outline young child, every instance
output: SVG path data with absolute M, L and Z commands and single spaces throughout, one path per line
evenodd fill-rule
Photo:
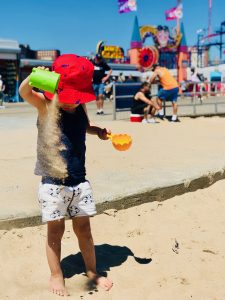
M 73 229 L 78 239 L 79 245 L 84 261 L 88 278 L 103 289 L 108 290 L 112 287 L 112 282 L 108 279 L 97 274 L 95 251 L 91 231 L 89 217 L 96 214 L 95 204 L 93 199 L 91 186 L 85 177 L 86 173 L 85 168 L 85 140 L 86 132 L 97 136 L 104 141 L 108 139 L 107 135 L 110 131 L 90 124 L 87 114 L 85 103 L 96 99 L 94 93 L 92 86 L 92 77 L 94 68 L 91 62 L 85 58 L 77 56 L 73 54 L 64 54 L 57 58 L 53 64 L 53 70 L 61 75 L 57 93 L 53 95 L 48 92 L 42 93 L 35 92 L 29 84 L 29 76 L 21 83 L 19 91 L 22 98 L 38 109 L 38 119 L 37 124 L 38 130 L 37 153 L 37 161 L 35 169 L 35 174 L 42 177 L 38 196 L 42 211 L 42 218 L 43 222 L 47 222 L 47 237 L 46 250 L 48 262 L 51 274 L 50 281 L 50 290 L 54 293 L 64 297 L 68 295 L 60 265 L 61 245 L 61 241 L 65 228 L 65 217 L 69 216 L 72 220 Z

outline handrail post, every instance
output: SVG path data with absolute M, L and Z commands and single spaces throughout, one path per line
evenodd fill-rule
M 116 85 L 117 84 L 113 83 L 113 120 L 116 120 Z
M 166 115 L 166 102 L 167 101 L 163 100 L 163 110 L 164 118 Z
M 197 83 L 194 83 L 193 89 L 194 95 L 194 100 L 196 100 L 196 91 Z
M 218 114 L 218 106 L 216 102 L 215 105 L 215 114 Z

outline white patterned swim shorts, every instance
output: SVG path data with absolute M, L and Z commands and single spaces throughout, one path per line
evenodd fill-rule
M 45 222 L 57 220 L 67 217 L 71 217 L 92 216 L 96 214 L 96 209 L 93 197 L 92 189 L 89 182 L 86 181 L 75 186 L 66 186 L 60 185 L 46 184 L 40 183 L 39 187 L 38 196 L 38 200 L 40 204 L 42 213 L 42 221 Z

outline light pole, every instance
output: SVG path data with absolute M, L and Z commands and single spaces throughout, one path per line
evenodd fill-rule
M 196 31 L 197 35 L 197 67 L 202 67 L 202 46 L 200 45 L 201 43 L 201 38 L 204 37 L 204 36 L 206 29 L 200 29 Z
M 180 48 L 178 45 L 177 52 L 176 62 L 177 68 L 177 79 L 179 82 L 181 69 L 180 63 L 179 60 L 180 62 Z M 178 35 L 180 32 L 180 19 L 177 17 L 176 21 L 177 25 L 176 23 L 176 29 Z M 177 0 L 177 6 L 181 5 L 181 0 Z
M 223 43 L 223 30 L 225 29 L 223 29 L 225 26 L 225 21 L 223 21 L 222 23 L 221 21 L 220 32 L 220 59 L 222 62 L 222 57 Z

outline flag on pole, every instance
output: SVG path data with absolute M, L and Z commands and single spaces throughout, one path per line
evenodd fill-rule
M 166 11 L 165 10 L 166 20 L 170 20 L 181 19 L 183 16 L 183 5 L 181 4 L 177 5 L 179 6 L 170 9 Z
M 137 11 L 137 5 L 136 0 L 118 0 L 119 12 L 120 13 L 124 13 L 133 11 Z

